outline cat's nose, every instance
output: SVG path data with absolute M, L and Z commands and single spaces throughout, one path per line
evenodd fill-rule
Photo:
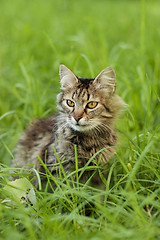
M 79 120 L 83 117 L 79 115 L 75 115 L 74 118 L 78 124 Z
M 83 109 L 79 109 L 75 111 L 74 110 L 73 116 L 74 120 L 78 123 L 79 122 L 82 117 L 83 119 L 84 111 Z

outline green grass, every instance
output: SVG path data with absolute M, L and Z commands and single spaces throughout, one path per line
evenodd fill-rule
M 0 158 L 1 165 L 0 178 L 1 191 L 0 200 L 0 239 L 65 239 L 85 239 L 100 240 L 104 239 L 111 240 L 119 239 L 148 240 L 160 239 L 160 119 L 160 76 L 159 72 L 160 62 L 159 47 L 160 31 L 159 27 L 160 17 L 160 6 L 158 0 L 148 1 L 143 0 L 131 1 L 127 0 L 99 1 L 48 0 L 44 1 L 40 0 L 29 1 L 17 0 L 13 2 L 1 0 L 0 31 Z M 23 130 L 31 120 L 37 117 L 44 117 L 49 116 L 56 111 L 56 95 L 59 91 L 59 81 L 58 70 L 60 62 L 64 64 L 83 77 L 94 77 L 104 68 L 110 65 L 114 67 L 117 75 L 117 91 L 127 104 L 128 108 L 116 125 L 119 133 L 120 144 L 115 155 L 108 165 L 106 181 L 102 175 L 101 169 L 97 166 L 97 170 L 105 183 L 105 190 L 90 187 L 86 184 L 72 183 L 73 187 L 70 187 L 69 180 L 62 172 L 61 178 L 51 179 L 56 182 L 56 189 L 48 193 L 47 191 L 35 190 L 36 208 L 15 198 L 4 188 L 9 180 L 10 171 L 9 166 L 11 159 L 14 155 L 14 148 Z M 21 171 L 20 178 L 28 178 L 29 174 Z M 78 181 L 78 167 L 76 163 L 76 176 Z M 51 176 L 47 173 L 49 184 Z M 6 199 L 12 200 L 7 203 Z

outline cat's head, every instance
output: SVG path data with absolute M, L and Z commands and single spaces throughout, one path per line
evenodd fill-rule
M 61 87 L 62 91 L 57 98 L 58 108 L 63 114 L 64 119 L 62 120 L 65 122 L 67 121 L 68 126 L 77 131 L 83 132 L 90 131 L 94 129 L 98 131 L 102 128 L 110 127 L 113 121 L 119 112 L 123 104 L 124 104 L 120 97 L 115 93 L 116 87 L 116 78 L 114 70 L 110 67 L 105 68 L 95 79 L 88 79 L 76 77 L 74 73 L 65 66 L 60 64 L 60 69 Z

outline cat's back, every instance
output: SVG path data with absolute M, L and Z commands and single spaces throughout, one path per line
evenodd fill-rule
M 48 146 L 54 141 L 56 129 L 56 115 L 49 118 L 47 118 L 37 119 L 32 122 L 28 128 L 24 133 L 21 138 L 20 137 L 19 143 L 15 151 L 15 160 L 13 164 L 13 166 L 23 167 L 23 166 L 32 164 L 34 168 L 35 167 L 39 169 L 39 163 L 37 157 L 38 156 L 43 159 L 44 159 L 45 155 L 45 152 Z

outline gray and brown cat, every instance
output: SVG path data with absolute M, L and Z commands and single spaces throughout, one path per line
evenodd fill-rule
M 119 114 L 124 103 L 120 97 L 116 93 L 116 78 L 114 70 L 110 67 L 105 68 L 95 79 L 82 78 L 78 77 L 64 65 L 60 65 L 61 92 L 58 94 L 57 99 L 58 114 L 46 119 L 38 119 L 32 122 L 28 129 L 21 138 L 16 149 L 15 160 L 16 160 L 13 165 L 19 167 L 34 168 L 40 172 L 44 172 L 44 169 L 37 157 L 38 156 L 43 160 L 50 171 L 54 174 L 57 172 L 58 164 L 53 148 L 56 148 L 56 153 L 61 161 L 65 171 L 68 172 L 74 171 L 75 167 L 75 144 L 77 147 L 78 163 L 79 167 L 83 167 L 96 152 L 101 151 L 95 156 L 94 161 L 99 161 L 103 163 L 108 161 L 114 153 L 117 143 L 117 137 L 114 126 L 115 120 Z M 56 147 L 55 144 L 55 138 L 56 140 Z

